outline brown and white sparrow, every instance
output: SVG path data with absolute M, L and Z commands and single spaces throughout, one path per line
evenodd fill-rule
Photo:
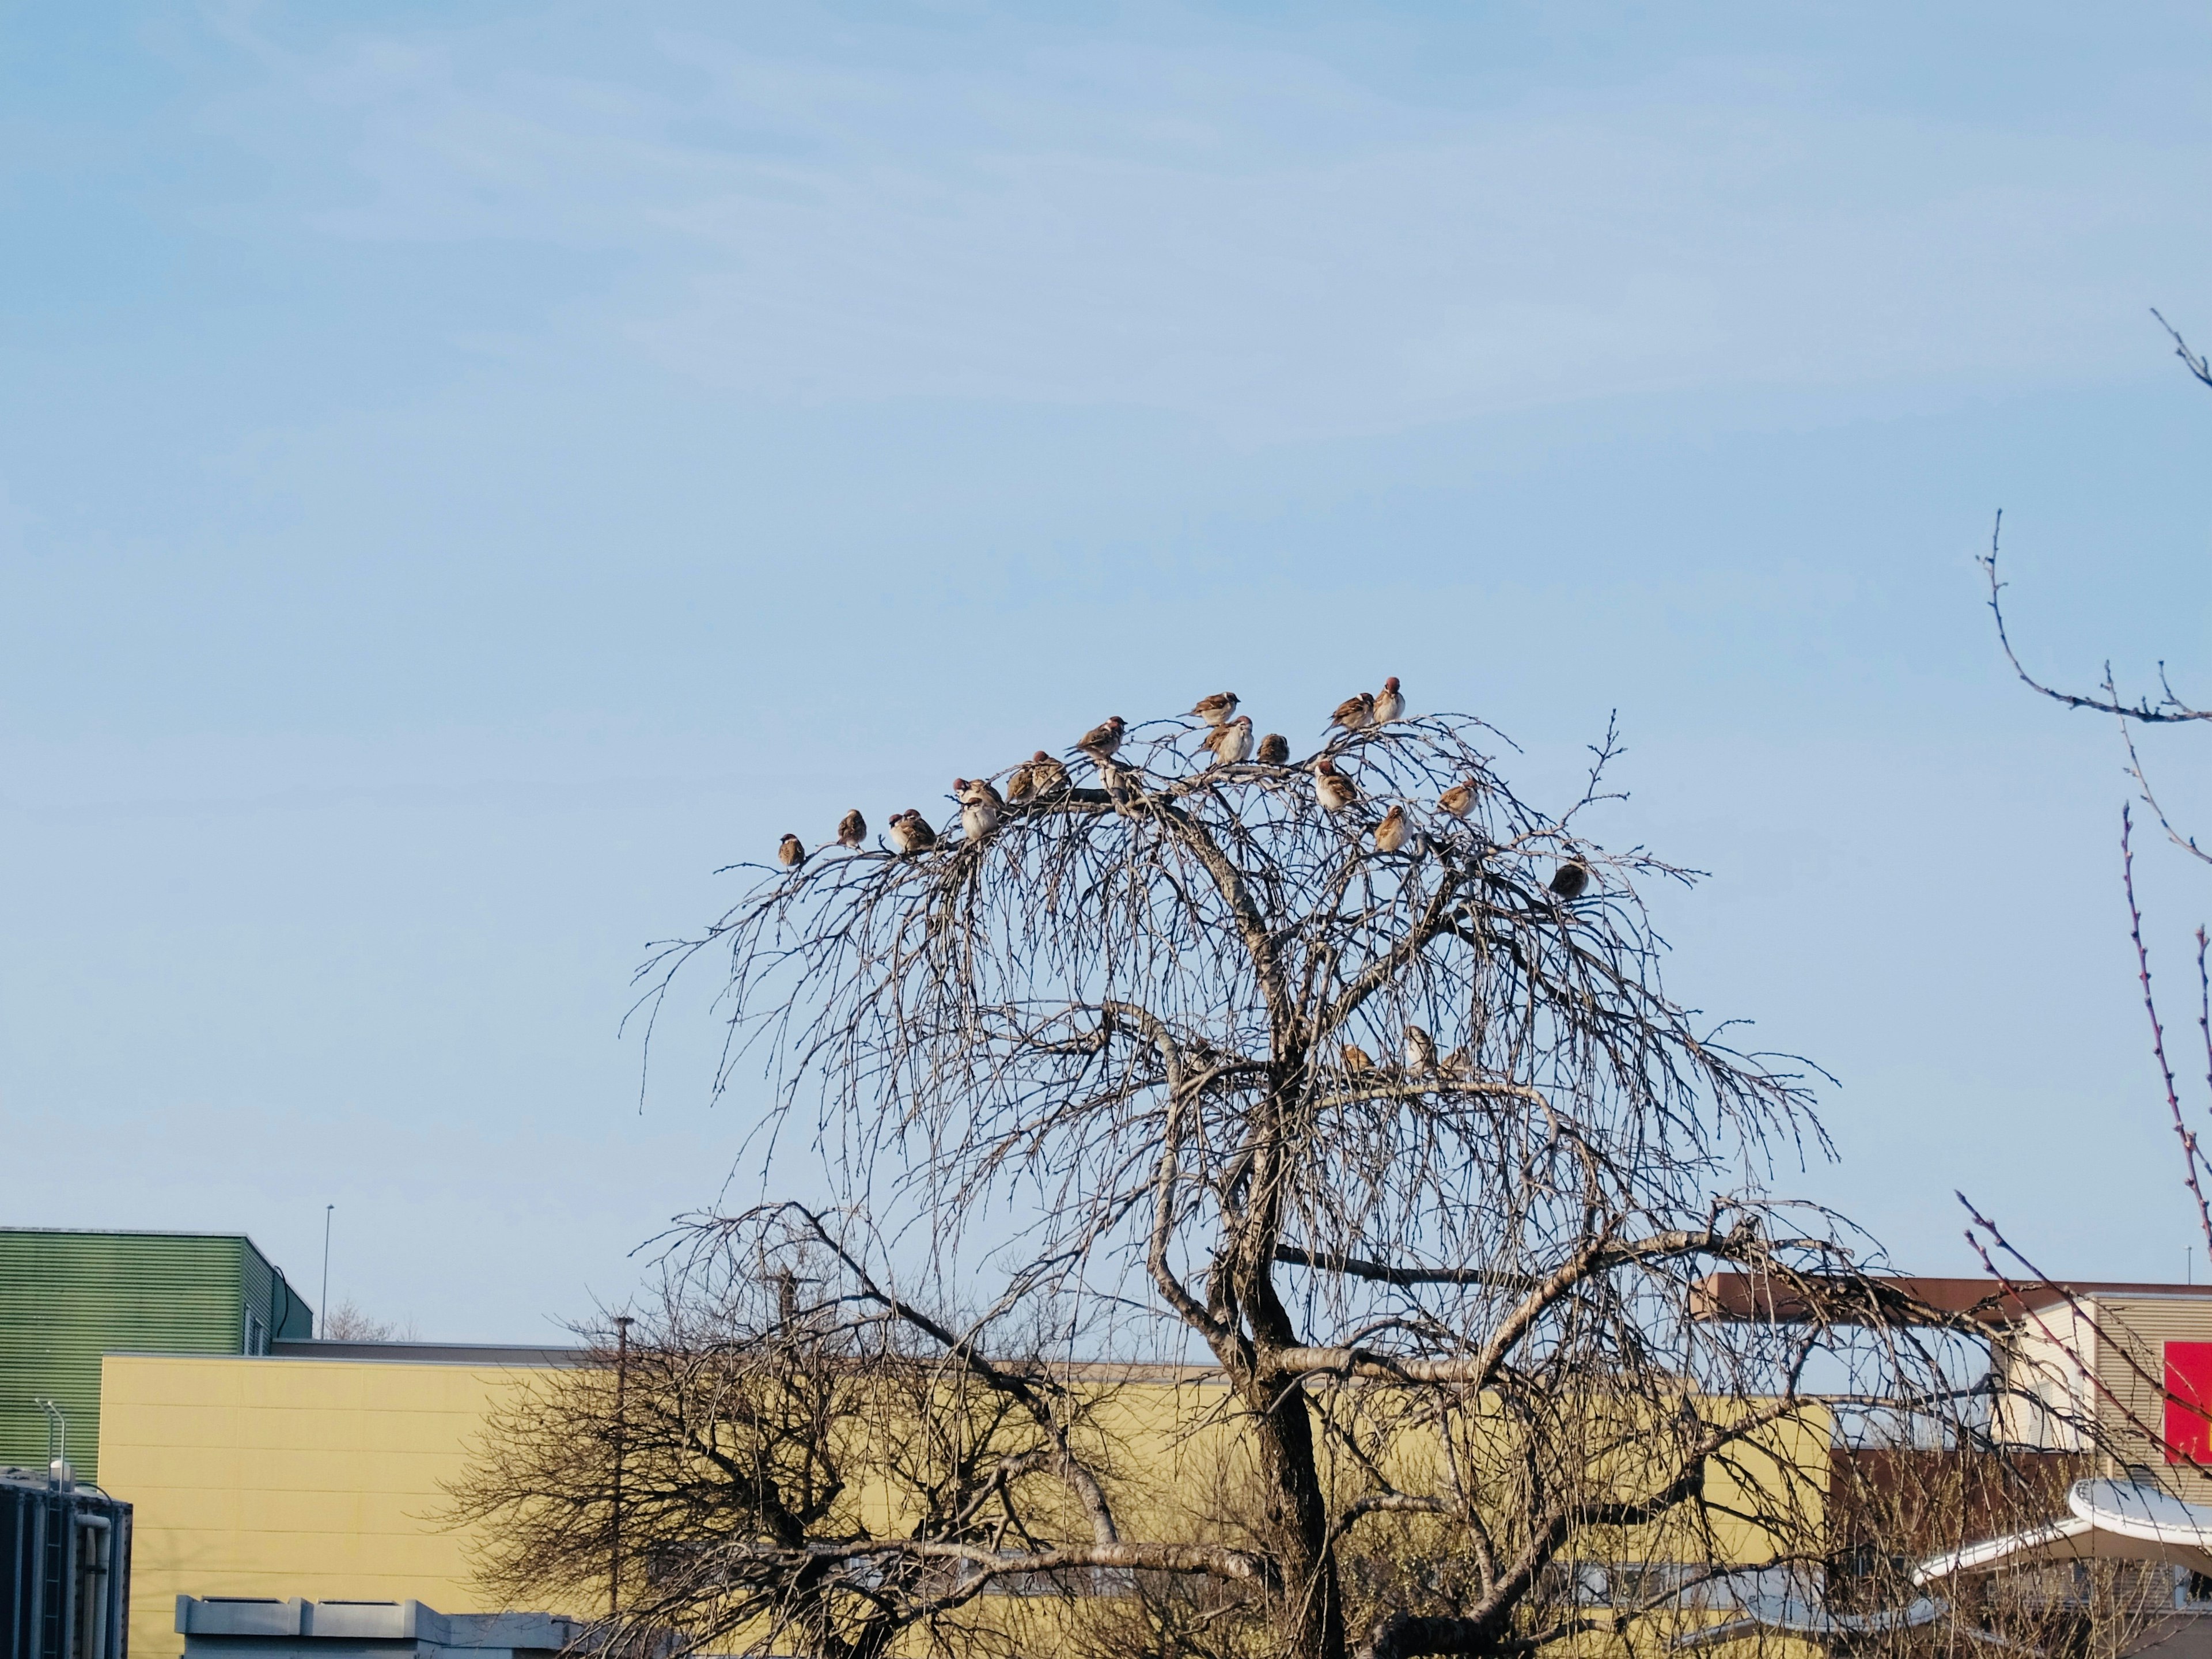
M 1069 780 L 1065 768 L 1060 761 L 1040 750 L 1030 760 L 1017 766 L 1010 776 L 1006 799 L 1011 802 L 1022 802 L 1037 799 L 1066 787 Z
M 1337 705 L 1328 725 L 1351 732 L 1364 729 L 1375 723 L 1375 698 L 1371 693 L 1361 692 Z
M 1401 684 L 1399 678 L 1394 675 L 1386 678 L 1382 690 L 1374 696 L 1371 705 L 1371 720 L 1378 725 L 1397 720 L 1405 712 L 1406 701 L 1400 689 Z
M 1343 1067 L 1346 1072 L 1359 1073 L 1373 1069 L 1373 1061 L 1365 1051 L 1354 1042 L 1346 1042 L 1340 1044 L 1340 1056 Z
M 1405 1026 L 1406 1064 L 1408 1073 L 1419 1076 L 1431 1075 L 1437 1071 L 1437 1051 L 1433 1038 L 1422 1026 L 1409 1023 Z
M 796 871 L 802 867 L 807 856 L 805 846 L 794 834 L 787 833 L 781 837 L 777 852 L 779 862 L 787 869 Z
M 1121 745 L 1127 726 L 1122 717 L 1116 715 L 1098 725 L 1085 734 L 1074 746 L 1100 761 L 1111 759 Z
M 995 788 L 987 781 L 955 779 L 953 792 L 962 808 L 962 823 L 964 835 L 970 841 L 980 841 L 996 828 L 1005 803 Z
M 894 815 L 887 827 L 895 848 L 902 854 L 912 854 L 934 847 L 937 838 L 934 830 L 917 809 L 908 809 L 905 813 Z
M 1376 828 L 1374 836 L 1376 851 L 1386 854 L 1397 853 L 1404 848 L 1410 836 L 1410 826 L 1402 805 L 1394 805 Z
M 1559 866 L 1548 883 L 1549 890 L 1562 900 L 1571 901 L 1578 897 L 1587 890 L 1591 876 L 1589 867 L 1579 859 L 1568 860 Z
M 1440 1068 L 1443 1075 L 1462 1081 L 1472 1078 L 1474 1067 L 1473 1059 L 1469 1050 L 1465 1045 L 1458 1046 L 1443 1058 Z
M 1343 811 L 1358 799 L 1358 793 L 1352 781 L 1337 771 L 1332 760 L 1324 756 L 1316 759 L 1313 767 L 1316 799 L 1323 808 L 1332 812 Z
M 1252 724 L 1249 716 L 1240 716 L 1208 732 L 1200 745 L 1213 752 L 1212 765 L 1228 765 L 1240 763 L 1249 754 L 1253 745 Z
M 1454 817 L 1465 819 L 1475 801 L 1476 796 L 1474 781 L 1470 779 L 1447 789 L 1438 798 L 1438 806 Z
M 1201 698 L 1189 712 L 1192 715 L 1202 720 L 1209 726 L 1218 727 L 1224 726 L 1233 717 L 1240 700 L 1235 692 L 1223 692 Z
M 1278 765 L 1288 763 L 1288 742 L 1282 734 L 1268 733 L 1260 740 L 1255 758 L 1262 763 Z
M 839 822 L 836 833 L 839 844 L 848 848 L 858 848 L 863 846 L 867 831 L 866 821 L 858 808 L 848 811 Z

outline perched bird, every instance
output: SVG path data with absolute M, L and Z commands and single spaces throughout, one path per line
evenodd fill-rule
M 1443 811 L 1457 818 L 1465 819 L 1474 803 L 1476 793 L 1474 781 L 1470 779 L 1447 789 L 1438 798 L 1438 805 Z
M 780 863 L 787 869 L 796 871 L 802 868 L 807 855 L 804 845 L 794 834 L 787 833 L 781 837 L 778 848 L 777 854 Z
M 1406 846 L 1410 836 L 1410 825 L 1401 805 L 1394 805 L 1376 827 L 1374 834 L 1376 850 L 1383 854 L 1396 854 Z
M 1340 1045 L 1340 1056 L 1345 1071 L 1354 1073 L 1365 1072 L 1373 1069 L 1373 1061 L 1364 1050 L 1354 1042 L 1346 1042 Z
M 1375 724 L 1375 698 L 1371 693 L 1361 692 L 1340 703 L 1334 712 L 1329 724 L 1333 727 L 1341 727 L 1348 732 L 1356 732 Z
M 1249 715 L 1238 717 L 1212 729 L 1201 741 L 1200 746 L 1213 751 L 1212 765 L 1227 765 L 1238 763 L 1246 758 L 1252 748 L 1252 723 Z
M 1464 1080 L 1472 1077 L 1474 1067 L 1473 1059 L 1468 1048 L 1463 1045 L 1457 1047 L 1443 1058 L 1440 1068 L 1443 1074 L 1449 1078 Z
M 860 811 L 856 808 L 848 811 L 839 822 L 836 833 L 839 844 L 848 848 L 858 848 L 863 846 L 867 831 L 866 821 Z
M 1240 700 L 1235 692 L 1223 692 L 1201 698 L 1188 713 L 1212 726 L 1219 727 L 1226 724 L 1235 714 Z
M 1571 901 L 1580 896 L 1587 888 L 1592 875 L 1589 866 L 1577 858 L 1561 864 L 1553 873 L 1548 884 L 1549 890 L 1562 900 Z
M 1262 763 L 1279 765 L 1286 763 L 1288 760 L 1288 745 L 1286 738 L 1282 734 L 1270 733 L 1261 738 L 1258 747 L 1256 758 Z
M 895 846 L 901 854 L 909 855 L 933 847 L 937 839 L 933 829 L 916 809 L 908 809 L 905 813 L 894 815 L 889 823 L 889 832 Z
M 1121 746 L 1126 726 L 1123 718 L 1116 714 L 1085 733 L 1075 746 L 1100 762 L 1110 759 Z
M 961 803 L 963 831 L 969 841 L 979 841 L 995 829 L 1005 804 L 996 789 L 987 781 L 955 779 L 953 788 L 955 798 Z
M 1323 808 L 1333 812 L 1343 811 L 1358 799 L 1358 793 L 1352 781 L 1338 772 L 1331 758 L 1324 756 L 1316 759 L 1313 767 L 1316 799 Z
M 1382 690 L 1373 696 L 1371 706 L 1371 719 L 1374 724 L 1380 725 L 1397 720 L 1405 712 L 1406 701 L 1401 690 L 1399 678 L 1394 675 L 1387 678 Z
M 1065 787 L 1067 781 L 1066 773 L 1060 763 L 1042 750 L 1036 750 L 1029 761 L 1018 764 L 1010 775 L 1006 799 L 1011 803 L 1018 803 L 1035 799 L 1053 790 Z
M 1408 1023 L 1405 1027 L 1406 1065 L 1408 1072 L 1415 1075 L 1429 1075 L 1437 1071 L 1435 1040 L 1422 1026 Z

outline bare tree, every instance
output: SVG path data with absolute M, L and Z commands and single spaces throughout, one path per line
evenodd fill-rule
M 2069 1357 L 2088 1396 L 2084 1405 L 2095 1430 L 2088 1443 L 2123 1455 L 2116 1460 L 2132 1467 L 2146 1451 L 2203 1479 L 2212 1475 L 2194 1447 L 2171 1438 L 2173 1407 L 2196 1413 L 2200 1402 L 2175 1394 L 2171 1375 L 2130 1332 L 2110 1326 L 2085 1298 L 2068 1291 L 2063 1297 L 2064 1319 L 2037 1320 L 2045 1343 Z M 2199 863 L 2212 863 L 2212 853 L 2170 817 L 2150 779 L 2136 743 L 2137 726 L 2188 726 L 2212 720 L 2212 713 L 2175 692 L 2163 660 L 2157 666 L 2158 695 L 2123 696 L 2108 659 L 2100 684 L 2089 691 L 2063 690 L 2036 676 L 2021 662 L 2007 627 L 1998 563 L 1999 513 L 1989 553 L 1982 560 L 1997 641 L 2014 673 L 2029 689 L 2070 710 L 2086 710 L 2112 717 L 2139 800 L 2155 819 L 2169 843 Z M 2124 805 L 2119 832 L 2120 875 L 2151 1052 L 2199 1229 L 2212 1260 L 2212 1202 L 2208 1202 L 2207 1176 L 2212 1170 L 2197 1126 L 2205 1108 L 2185 1107 L 2157 995 L 2136 888 L 2133 811 Z M 2036 1263 L 1962 1193 L 1959 1197 L 1968 1216 L 1967 1240 L 1993 1278 L 2010 1294 L 2024 1285 L 2051 1282 Z M 2197 1021 L 2208 1090 L 2212 1088 L 2212 941 L 2202 924 L 2196 929 Z M 2212 365 L 2154 310 L 2186 370 L 2197 383 L 2212 389 Z M 2115 1382 L 2100 1376 L 2090 1344 L 2118 1357 L 2122 1374 Z
M 2004 615 L 1998 544 L 2002 516 L 1999 512 L 1988 554 L 1982 559 L 1996 636 L 2008 664 L 2026 686 L 2070 710 L 2084 710 L 2113 716 L 2138 796 L 2172 845 L 2199 862 L 2212 864 L 2212 853 L 2172 821 L 2158 796 L 2136 746 L 2135 727 L 2212 722 L 2212 710 L 2201 708 L 2174 692 L 2163 659 L 2157 665 L 2159 695 L 2122 696 L 2108 659 L 2099 686 L 2088 691 L 2063 690 L 2034 675 L 2021 661 L 2012 642 Z M 2167 1048 L 2166 1024 L 2153 988 L 2150 953 L 2143 939 L 2142 915 L 2135 888 L 2131 811 L 2123 808 L 2120 841 L 2122 882 L 2152 1048 L 2171 1121 L 2182 1154 L 2185 1178 L 2212 1261 L 2212 1203 L 2208 1203 L 2205 1180 L 2212 1167 L 2185 1105 Z M 2196 930 L 2196 966 L 2199 994 L 2198 1027 L 2204 1047 L 2208 1089 L 2212 1086 L 2212 939 L 2202 925 Z M 2212 364 L 2155 310 L 2152 311 L 2186 370 L 2199 384 L 2212 389 Z M 1979 1216 L 1975 1217 L 1975 1248 L 1986 1252 L 1993 1248 L 2019 1267 L 2027 1265 Z
M 325 1340 L 367 1342 L 416 1340 L 416 1330 L 414 1322 L 382 1318 L 369 1314 L 348 1297 L 326 1312 L 321 1322 L 320 1338 Z
M 1692 878 L 1639 849 L 1608 854 L 1581 830 L 1618 745 L 1608 732 L 1580 802 L 1554 818 L 1519 799 L 1492 763 L 1496 734 L 1471 717 L 1394 720 L 1340 738 L 1310 765 L 1198 764 L 1191 726 L 1163 721 L 1098 744 L 1017 805 L 970 811 L 914 854 L 830 849 L 774 871 L 704 935 L 665 947 L 643 970 L 653 1013 L 687 963 L 726 963 L 723 1085 L 755 1063 L 772 1079 L 775 1121 L 807 1116 L 846 1193 L 833 1211 L 785 1206 L 696 1224 L 686 1247 L 750 1259 L 775 1230 L 832 1269 L 830 1297 L 856 1334 L 895 1326 L 933 1378 L 1011 1405 L 1034 1461 L 996 1491 L 1013 1522 L 988 1542 L 963 1529 L 965 1497 L 902 1531 L 748 1548 L 789 1597 L 811 1581 L 927 1615 L 948 1596 L 1081 1571 L 1194 1586 L 1264 1632 L 1264 1650 L 1309 1657 L 1525 1653 L 1680 1609 L 1707 1587 L 1815 1571 L 1829 1549 L 1820 1504 L 1833 1387 L 1966 1424 L 1940 1316 L 1908 1316 L 1833 1218 L 1766 1199 L 1769 1160 L 1826 1152 L 1800 1064 L 1731 1047 L 1728 1028 L 1670 999 L 1638 884 Z M 1234 1527 L 1192 1529 L 1134 1517 L 1098 1443 L 1077 1430 L 1084 1393 L 1003 1355 L 1108 1328 L 1127 1346 L 1149 1329 L 1171 1358 L 1201 1351 L 1227 1384 L 1213 1420 L 1243 1494 Z M 1698 1322 L 1701 1277 L 1725 1267 L 1815 1310 L 1792 1321 Z M 1599 1607 L 1586 1589 L 1601 1563 L 1615 1575 Z
M 770 1224 L 744 1231 L 746 1249 L 690 1249 L 663 1281 L 660 1304 L 619 1339 L 610 1321 L 584 1329 L 589 1346 L 575 1366 L 538 1377 L 492 1415 L 465 1475 L 449 1486 L 446 1524 L 478 1529 L 477 1577 L 509 1601 L 593 1593 L 609 1607 L 593 1646 L 616 1655 L 658 1659 L 677 1641 L 687 1650 L 799 1650 L 827 1659 L 879 1659 L 911 1632 L 935 1639 L 955 1629 L 962 1655 L 1019 1651 L 1018 1621 L 956 1618 L 991 1582 L 964 1569 L 970 1559 L 990 1560 L 1020 1521 L 1022 1486 L 1080 1450 L 1085 1468 L 1111 1469 L 1113 1458 L 1090 1420 L 1111 1390 L 1072 1390 L 1031 1363 L 1014 1382 L 990 1366 L 947 1371 L 915 1353 L 908 1319 L 850 1315 L 846 1297 L 827 1288 L 812 1234 Z

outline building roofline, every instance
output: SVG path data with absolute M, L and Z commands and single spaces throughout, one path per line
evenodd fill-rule
M 1692 1317 L 1701 1322 L 1792 1324 L 1824 1317 L 1839 1324 L 1910 1324 L 1925 1322 L 1928 1314 L 1961 1316 L 1989 1326 L 2006 1326 L 2072 1300 L 2132 1297 L 2212 1301 L 2212 1285 L 2064 1279 L 2001 1281 L 1992 1278 L 1959 1278 L 1926 1275 L 1875 1275 L 1851 1281 L 1816 1273 L 1793 1279 L 1719 1270 L 1698 1281 L 1692 1297 Z M 1823 1291 L 1832 1284 L 1839 1293 L 1832 1304 L 1822 1307 Z
M 340 1339 L 271 1340 L 266 1358 L 322 1362 L 467 1364 L 565 1368 L 586 1364 L 590 1358 L 590 1350 L 538 1345 L 358 1340 Z
M 211 1230 L 63 1226 L 13 1224 L 0 1224 L 0 1233 L 30 1233 L 58 1234 L 88 1237 L 130 1237 L 205 1238 L 232 1238 L 253 1243 L 250 1235 L 237 1230 Z
M 187 1353 L 173 1351 L 109 1350 L 107 1357 L 176 1358 L 197 1358 L 248 1361 L 263 1358 L 324 1363 L 483 1365 L 567 1369 L 594 1363 L 592 1349 L 536 1345 L 290 1339 L 272 1340 L 266 1356 L 246 1356 L 221 1352 Z M 1110 1383 L 1146 1382 L 1219 1384 L 1227 1379 L 1217 1364 L 1130 1361 L 1091 1360 L 1054 1363 L 1045 1369 L 1064 1380 Z

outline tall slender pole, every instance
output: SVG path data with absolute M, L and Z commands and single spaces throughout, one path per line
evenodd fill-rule
M 610 1577 L 610 1619 L 618 1616 L 623 1485 L 626 1431 L 626 1387 L 628 1333 L 633 1317 L 621 1315 L 613 1319 L 618 1332 L 617 1365 Z
M 326 1204 L 325 1249 L 324 1248 L 320 1300 L 318 1305 L 317 1316 L 322 1328 L 326 1330 L 329 1316 L 328 1293 L 331 1218 L 335 1207 L 334 1204 Z

